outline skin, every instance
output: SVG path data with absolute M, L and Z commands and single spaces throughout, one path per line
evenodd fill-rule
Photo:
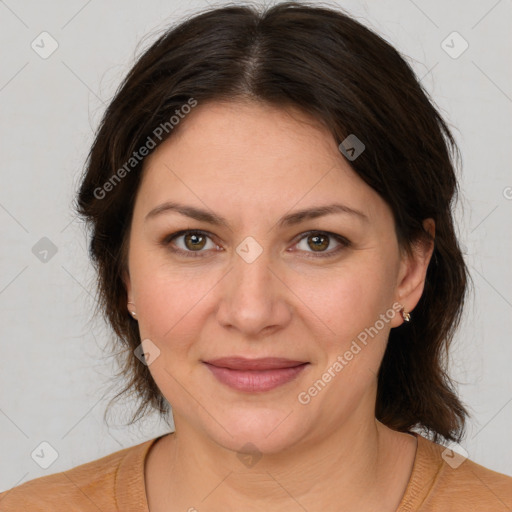
M 299 402 L 298 395 L 312 386 L 350 347 L 357 335 L 371 326 L 398 301 L 410 312 L 420 299 L 433 244 L 416 244 L 409 254 L 398 246 L 392 213 L 386 202 L 353 171 L 326 128 L 300 111 L 247 102 L 200 104 L 182 121 L 177 132 L 146 158 L 143 177 L 136 199 L 129 240 L 128 269 L 125 280 L 130 303 L 127 308 L 136 313 L 142 339 L 150 339 L 160 352 L 149 366 L 153 378 L 172 407 L 176 431 L 157 442 L 149 453 L 145 470 L 147 498 L 151 512 L 181 510 L 312 511 L 365 510 L 395 511 L 407 486 L 415 456 L 416 440 L 412 435 L 392 431 L 374 418 L 378 371 L 390 330 L 404 322 L 398 312 L 306 405 Z M 232 355 L 254 358 L 277 356 L 311 363 L 296 379 L 267 392 L 240 392 L 221 384 L 201 361 Z M 277 225 L 281 217 L 295 211 L 340 202 L 366 216 L 343 213 L 330 214 L 286 227 Z M 147 217 L 148 213 L 168 200 L 204 209 L 226 218 L 229 226 L 217 226 L 170 211 Z M 263 251 L 249 264 L 235 250 L 250 235 Z M 184 235 L 165 245 L 160 242 L 179 230 L 205 230 L 210 238 L 189 241 Z M 351 241 L 346 247 L 332 237 L 322 238 L 319 250 L 306 232 L 314 230 L 337 234 Z M 252 449 L 261 456 L 254 465 L 243 464 L 239 455 Z M 171 252 L 174 247 L 198 256 L 189 257 Z M 434 223 L 427 219 L 423 225 L 433 234 Z

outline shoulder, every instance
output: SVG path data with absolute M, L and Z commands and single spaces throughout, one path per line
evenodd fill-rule
M 34 479 L 17 486 L 0 494 L 0 511 L 5 512 L 15 512 L 29 510 L 33 512 L 82 511 L 117 510 L 116 501 L 116 488 L 119 484 L 120 478 L 134 484 L 138 483 L 143 487 L 144 458 L 150 447 L 157 439 L 153 439 L 131 447 L 126 448 L 90 462 L 75 467 L 68 470 Z
M 512 510 L 512 477 L 499 473 L 466 459 L 458 467 L 452 466 L 446 461 L 442 466 L 433 494 L 433 499 L 437 496 L 445 502 L 456 503 L 460 506 L 465 502 L 467 510 L 476 510 L 478 506 L 485 510 L 502 510 L 507 512 Z
M 422 506 L 418 510 L 424 511 L 437 510 L 443 510 L 456 512 L 460 511 L 477 510 L 508 511 L 512 510 L 512 477 L 489 469 L 443 446 L 418 436 L 418 459 L 415 464 L 411 481 L 413 487 L 422 487 L 427 491 L 421 498 Z M 422 494 L 418 489 L 418 495 Z

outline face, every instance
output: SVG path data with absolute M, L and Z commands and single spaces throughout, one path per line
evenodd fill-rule
M 299 443 L 317 442 L 332 430 L 373 420 L 377 374 L 390 330 L 403 322 L 395 302 L 400 301 L 411 311 L 421 294 L 428 257 L 421 253 L 415 259 L 399 250 L 391 208 L 350 168 L 327 129 L 302 113 L 249 102 L 200 104 L 188 115 L 174 136 L 159 146 L 145 162 L 143 178 L 136 199 L 129 241 L 127 287 L 131 310 L 136 310 L 141 337 L 150 356 L 149 370 L 166 399 L 171 403 L 177 431 L 188 429 L 234 451 L 251 442 L 263 453 L 275 453 Z M 329 213 L 320 209 L 332 206 Z

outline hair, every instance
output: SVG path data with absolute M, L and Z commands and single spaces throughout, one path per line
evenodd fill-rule
M 186 104 L 214 101 L 258 101 L 281 108 L 292 105 L 326 125 L 338 144 L 353 133 L 366 145 L 363 153 L 350 163 L 353 170 L 388 203 L 393 213 L 400 248 L 410 251 L 416 243 L 431 240 L 421 221 L 432 217 L 436 227 L 433 255 L 427 270 L 424 290 L 410 323 L 392 329 L 379 371 L 375 417 L 393 430 L 405 432 L 417 427 L 436 439 L 461 440 L 467 413 L 456 394 L 454 384 L 447 373 L 447 352 L 461 318 L 469 275 L 455 234 L 452 210 L 457 193 L 456 164 L 461 157 L 451 132 L 404 58 L 381 37 L 339 9 L 288 1 L 262 9 L 249 5 L 229 5 L 204 11 L 167 30 L 140 56 L 119 87 L 106 110 L 89 153 L 77 198 L 77 211 L 92 227 L 89 250 L 98 278 L 98 304 L 122 346 L 124 388 L 115 398 L 130 392 L 141 401 L 130 423 L 139 420 L 150 408 L 165 416 L 171 409 L 146 367 L 133 354 L 141 341 L 137 322 L 127 313 L 127 291 L 122 277 L 127 269 L 127 246 L 134 203 L 141 178 L 145 158 L 133 159 L 135 153 L 151 139 L 156 147 L 177 130 L 169 129 L 169 119 Z M 154 137 L 158 126 L 167 126 L 165 136 Z

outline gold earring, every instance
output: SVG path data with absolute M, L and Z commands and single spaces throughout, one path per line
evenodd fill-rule
M 405 311 L 405 307 L 403 305 L 400 311 L 400 312 L 405 323 L 406 322 L 410 322 L 411 316 L 408 312 Z

